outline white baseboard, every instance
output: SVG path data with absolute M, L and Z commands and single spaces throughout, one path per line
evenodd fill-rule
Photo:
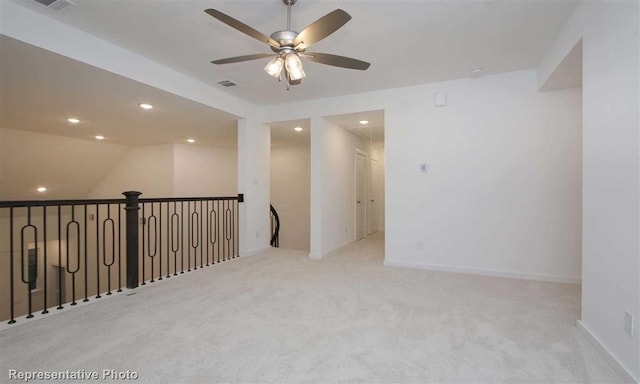
M 356 241 L 351 241 L 330 251 L 320 254 L 315 253 L 311 253 L 309 254 L 309 258 L 315 260 L 320 260 L 323 258 L 333 256 L 340 253 L 341 252 L 347 247 L 354 243 Z
M 640 380 L 634 377 L 630 371 L 612 354 L 588 328 L 581 320 L 576 320 L 576 326 L 580 334 L 584 336 L 605 359 L 616 372 L 623 379 L 624 383 L 631 383 L 638 384 Z
M 384 259 L 384 266 L 407 268 L 421 269 L 447 272 L 471 274 L 498 277 L 513 278 L 540 281 L 575 284 L 581 284 L 581 278 L 568 276 L 548 275 L 524 273 L 519 272 L 472 268 L 420 263 L 388 260 Z
M 244 252 L 240 252 L 240 257 L 246 257 L 255 256 L 266 252 L 270 250 L 272 248 L 269 246 L 266 247 L 250 251 Z

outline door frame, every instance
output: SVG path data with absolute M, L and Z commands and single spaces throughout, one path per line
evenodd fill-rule
M 358 155 L 362 155 L 365 159 L 364 179 L 364 204 L 365 212 L 363 220 L 364 220 L 364 235 L 363 239 L 366 239 L 368 230 L 368 218 L 369 214 L 367 200 L 368 202 L 368 189 L 370 161 L 370 157 L 368 153 L 354 146 L 354 194 L 353 196 L 354 208 L 353 212 L 354 216 L 354 221 L 353 241 L 358 241 L 357 236 L 358 221 L 357 216 L 358 204 L 357 206 L 358 168 Z

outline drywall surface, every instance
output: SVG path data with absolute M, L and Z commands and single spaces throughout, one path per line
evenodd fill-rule
M 329 225 L 316 228 L 318 222 L 326 223 L 338 194 L 351 197 L 352 191 L 341 191 L 334 196 L 332 187 L 339 177 L 332 172 L 332 163 L 340 162 L 340 155 L 334 155 L 337 144 L 330 139 L 333 126 L 315 133 L 314 128 L 328 125 L 314 117 L 366 110 L 385 109 L 385 257 L 388 264 L 567 282 L 579 282 L 581 269 L 582 181 L 581 92 L 580 88 L 548 92 L 537 92 L 536 71 L 520 71 L 471 79 L 464 79 L 272 107 L 263 111 L 268 119 L 276 121 L 312 116 L 312 234 L 311 257 L 332 250 L 314 248 L 314 235 L 322 240 L 315 243 L 340 245 L 344 229 Z M 447 93 L 447 107 L 434 107 L 434 94 Z M 420 164 L 427 164 L 428 172 L 419 171 Z M 339 214 L 349 208 L 345 204 Z
M 122 160 L 118 162 L 104 178 L 98 182 L 86 198 L 122 198 L 122 191 L 138 191 L 143 193 L 142 198 L 161 197 L 173 197 L 173 145 L 168 145 L 132 147 Z
M 113 164 L 121 160 L 128 151 L 130 147 L 91 140 L 84 140 L 9 129 L 0 129 L 0 200 L 66 199 L 75 199 L 84 198 L 92 189 L 111 169 Z M 38 193 L 35 188 L 42 186 L 49 188 L 46 193 Z
M 634 316 L 634 327 L 638 329 L 640 310 L 640 161 L 640 120 L 639 115 L 640 91 L 640 9 L 638 1 L 584 2 L 575 11 L 541 63 L 538 72 L 540 85 L 553 72 L 576 41 L 582 39 L 583 89 L 583 269 L 582 316 L 580 327 L 609 356 L 625 375 L 636 381 L 640 381 L 640 341 L 637 331 L 633 337 L 624 331 L 625 311 Z
M 275 147 L 271 147 L 271 187 L 270 191 L 271 203 L 277 211 L 280 219 L 280 241 L 279 246 L 283 248 L 305 250 L 309 250 L 310 242 L 310 146 Z
M 244 194 L 244 202 L 240 204 L 240 255 L 244 256 L 263 251 L 269 248 L 270 234 L 269 206 L 270 198 L 270 128 L 254 119 L 241 119 L 238 123 L 238 193 Z
M 355 240 L 355 164 L 356 148 L 369 154 L 369 145 L 363 138 L 331 123 L 325 119 L 318 119 L 319 124 L 315 125 L 312 119 L 312 129 L 319 129 L 323 151 L 316 153 L 312 152 L 312 162 L 314 161 L 313 156 L 319 156 L 315 160 L 322 163 L 321 181 L 322 207 L 321 232 L 321 247 L 320 255 L 313 255 L 316 257 L 324 255 L 345 245 Z M 312 174 L 312 178 L 321 176 Z M 318 227 L 311 230 L 318 230 Z
M 567 51 L 572 42 L 581 37 L 583 54 L 583 162 L 584 166 L 583 185 L 583 284 L 581 328 L 587 331 L 630 377 L 640 381 L 640 341 L 637 331 L 633 337 L 624 331 L 625 311 L 634 316 L 636 330 L 640 313 L 640 177 L 640 129 L 639 106 L 640 50 L 638 44 L 640 37 L 640 8 L 637 1 L 618 1 L 614 2 L 585 2 L 578 7 L 542 62 L 539 72 L 541 80 L 562 57 L 556 53 Z
M 182 144 L 174 144 L 173 149 L 173 196 L 178 197 L 206 197 L 233 196 L 237 195 L 237 148 L 232 148 Z
M 387 264 L 490 274 L 576 283 L 580 280 L 581 166 L 581 140 L 580 89 L 540 93 L 536 91 L 535 72 L 518 72 L 472 80 L 463 80 L 427 85 L 405 94 L 384 112 L 388 128 L 385 133 L 387 202 L 386 211 Z M 438 92 L 447 92 L 448 106 L 433 108 L 433 95 Z M 428 172 L 420 172 L 419 164 L 427 164 Z

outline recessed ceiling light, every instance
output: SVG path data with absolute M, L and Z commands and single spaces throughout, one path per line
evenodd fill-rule
M 142 103 L 138 105 L 140 106 L 140 107 L 147 110 L 153 109 L 153 105 L 144 103 Z
M 195 140 L 193 139 L 187 139 L 187 142 L 190 143 L 195 143 Z
M 302 127 L 296 127 L 293 129 L 297 132 L 299 132 L 303 131 L 303 128 Z
M 370 122 L 367 120 L 362 120 L 358 122 L 362 125 L 366 125 Z
M 38 186 L 37 191 L 42 193 L 47 191 L 47 188 L 45 187 L 39 187 Z
M 67 120 L 69 123 L 76 124 L 80 122 L 80 120 L 76 118 L 68 118 Z
M 104 140 L 105 138 L 105 137 L 101 135 L 97 135 L 96 134 L 95 139 L 100 140 Z

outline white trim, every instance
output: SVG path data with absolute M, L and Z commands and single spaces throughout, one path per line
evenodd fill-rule
M 637 377 L 636 379 L 632 374 L 598 338 L 591 331 L 581 320 L 576 320 L 576 326 L 580 334 L 601 354 L 611 367 L 622 379 L 624 383 L 634 383 L 636 384 L 640 382 Z
M 266 252 L 270 250 L 271 248 L 270 246 L 266 246 L 268 247 L 261 248 L 254 250 L 246 252 L 241 252 L 239 256 L 242 257 L 249 257 L 258 255 Z
M 369 177 L 368 172 L 370 157 L 368 153 L 356 146 L 354 146 L 354 158 L 353 156 L 354 164 L 354 193 L 353 200 L 354 204 L 353 215 L 354 213 L 353 222 L 354 226 L 353 241 L 363 240 L 367 238 L 368 224 L 368 208 L 367 204 L 368 198 L 368 183 Z M 364 237 L 358 240 L 357 236 L 358 224 L 357 213 L 358 205 L 357 207 L 358 167 L 358 155 L 361 155 L 365 157 L 365 165 L 366 169 L 364 171 L 365 175 L 364 190 L 364 206 L 365 210 L 364 225 Z
M 581 284 L 581 278 L 579 277 L 552 275 L 535 274 L 510 271 L 496 270 L 475 268 L 441 265 L 399 261 L 389 260 L 385 259 L 383 264 L 386 266 L 395 267 L 421 269 L 447 272 L 473 274 L 497 277 L 513 278 L 549 282 L 576 284 Z
M 349 241 L 349 242 L 330 251 L 320 254 L 316 254 L 310 253 L 308 257 L 311 259 L 316 260 L 320 260 L 326 257 L 334 256 L 340 253 L 346 248 L 351 245 L 355 243 L 355 241 Z

